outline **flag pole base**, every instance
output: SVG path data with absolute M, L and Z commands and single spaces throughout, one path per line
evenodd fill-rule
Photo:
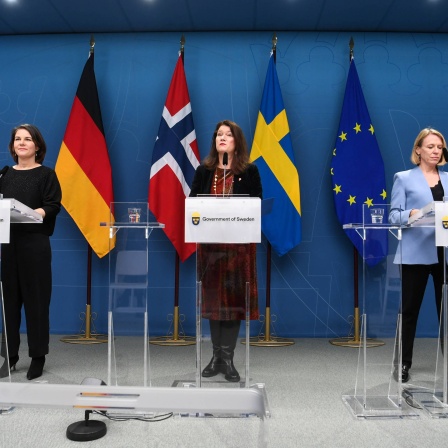
M 249 346 L 268 347 L 279 347 L 290 346 L 295 344 L 294 340 L 286 338 L 277 337 L 265 338 L 253 337 L 249 339 Z M 241 340 L 241 344 L 246 344 L 246 340 L 245 339 Z
M 183 336 L 177 339 L 172 336 L 163 336 L 151 339 L 150 338 L 149 342 L 154 345 L 167 346 L 187 346 L 196 344 L 196 338 L 188 336 Z
M 179 307 L 176 305 L 174 308 L 173 314 L 171 319 L 172 323 L 169 330 L 173 327 L 173 333 L 168 335 L 154 338 L 149 340 L 151 344 L 163 346 L 187 346 L 196 344 L 196 337 L 185 336 L 184 334 L 179 335 L 179 325 L 180 321 L 179 316 Z M 172 316 L 170 314 L 169 318 Z
M 60 339 L 61 342 L 73 344 L 83 344 L 87 345 L 94 344 L 107 343 L 108 339 L 107 335 L 97 334 L 88 336 L 81 334 L 77 335 L 73 335 L 65 336 Z
M 385 345 L 385 342 L 378 339 L 368 338 L 365 341 L 361 340 L 357 340 L 353 338 L 347 337 L 342 337 L 329 340 L 330 344 L 337 346 L 346 347 L 359 348 L 364 346 L 364 341 L 367 348 L 377 347 Z
M 249 345 L 253 346 L 266 347 L 280 347 L 289 346 L 295 344 L 294 340 L 275 336 L 271 336 L 271 310 L 269 306 L 267 306 L 265 312 L 265 334 L 259 334 L 259 336 L 250 338 L 249 341 Z M 246 340 L 244 338 L 241 342 L 242 344 L 246 344 Z
M 367 348 L 377 347 L 385 345 L 383 341 L 376 339 L 370 338 L 366 338 L 365 341 L 360 336 L 360 314 L 359 307 L 355 305 L 354 312 L 354 333 L 355 333 L 353 337 L 344 337 L 332 339 L 328 342 L 333 345 L 337 346 L 358 348 L 362 347 L 364 342 Z
M 74 344 L 83 344 L 88 345 L 104 343 L 108 342 L 108 336 L 104 334 L 99 334 L 94 331 L 92 334 L 91 330 L 91 326 L 93 326 L 93 322 L 96 317 L 96 312 L 92 317 L 91 310 L 91 306 L 87 304 L 85 313 L 81 313 L 80 318 L 83 323 L 82 324 L 80 334 L 74 335 L 66 336 L 60 339 L 61 342 L 69 343 Z M 85 324 L 85 331 L 82 330 L 82 328 Z

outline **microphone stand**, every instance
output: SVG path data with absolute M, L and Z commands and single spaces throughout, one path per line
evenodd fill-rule
M 228 162 L 228 155 L 226 151 L 223 156 L 223 164 L 224 168 L 223 181 L 223 197 L 225 197 L 225 188 L 226 174 Z

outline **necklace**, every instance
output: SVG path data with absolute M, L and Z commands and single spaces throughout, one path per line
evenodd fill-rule
M 226 176 L 224 180 L 224 169 L 216 168 L 214 175 L 213 186 L 212 185 L 213 190 L 213 194 L 218 195 L 230 196 L 233 192 L 234 175 L 230 170 L 226 170 Z

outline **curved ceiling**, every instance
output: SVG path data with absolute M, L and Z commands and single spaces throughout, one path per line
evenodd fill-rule
M 448 0 L 228 0 L 224 1 L 210 0 L 0 0 L 0 35 L 63 33 L 144 32 L 178 31 L 183 32 L 210 31 L 360 31 L 374 32 L 382 31 L 448 33 Z

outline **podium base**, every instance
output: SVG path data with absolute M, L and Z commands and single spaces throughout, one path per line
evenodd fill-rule
M 411 402 L 415 408 L 424 410 L 432 419 L 444 419 L 448 418 L 448 405 L 443 402 L 443 390 L 434 390 L 433 388 L 411 387 L 403 387 L 403 396 L 406 396 L 408 402 Z
M 202 384 L 201 388 L 205 389 L 209 388 L 213 390 L 224 388 L 245 390 L 249 389 L 258 390 L 262 395 L 265 409 L 264 416 L 266 418 L 271 418 L 271 413 L 265 383 L 254 383 L 247 387 L 246 388 L 244 380 L 238 383 L 229 383 L 228 381 L 214 380 Z M 192 412 L 179 412 L 174 414 L 177 417 L 212 418 L 244 418 L 253 417 L 253 414 L 243 413 L 227 413 L 217 412 L 215 414 Z M 197 386 L 194 381 L 184 380 L 176 380 L 172 383 L 172 387 L 185 388 L 196 388 Z
M 404 400 L 400 400 L 398 396 L 379 396 L 343 395 L 342 397 L 343 401 L 355 417 L 362 419 L 379 419 L 402 419 L 407 418 L 418 419 L 420 416 L 418 412 L 407 404 Z
M 337 346 L 359 348 L 363 346 L 363 340 L 355 340 L 354 338 L 346 337 L 341 338 L 331 339 L 330 344 Z M 385 345 L 384 341 L 379 340 L 371 338 L 367 338 L 365 341 L 367 348 L 377 347 Z

